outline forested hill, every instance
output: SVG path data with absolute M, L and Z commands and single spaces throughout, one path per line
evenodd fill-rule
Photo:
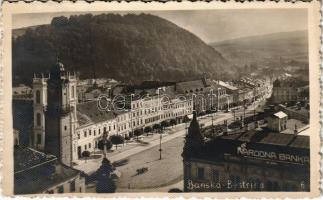
M 200 77 L 205 71 L 211 76 L 218 76 L 225 77 L 229 75 L 226 71 L 227 62 L 220 53 L 205 43 L 193 34 L 162 18 L 148 14 L 137 15 L 133 14 L 124 15 L 112 14 L 104 14 L 93 16 L 89 14 L 87 15 L 72 16 L 68 18 L 64 16 L 53 18 L 51 24 L 39 26 L 24 30 L 19 28 L 19 35 L 13 37 L 13 67 L 14 83 L 30 83 L 34 72 L 43 72 L 49 70 L 55 61 L 58 53 L 61 61 L 68 70 L 75 70 L 79 72 L 81 78 L 101 77 L 113 78 L 127 82 L 136 82 L 144 80 L 155 80 L 172 81 Z M 15 35 L 15 29 L 12 34 Z

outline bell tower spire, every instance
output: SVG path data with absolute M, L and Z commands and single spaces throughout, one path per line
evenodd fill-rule
M 188 133 L 185 139 L 185 143 L 183 152 L 182 156 L 185 158 L 189 158 L 190 156 L 195 155 L 199 152 L 204 143 L 204 137 L 202 133 L 201 132 L 199 124 L 197 120 L 197 115 L 195 110 L 193 113 L 193 118 L 188 129 Z

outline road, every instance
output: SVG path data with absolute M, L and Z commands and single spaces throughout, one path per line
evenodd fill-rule
M 109 160 L 113 162 L 119 161 L 128 157 L 139 153 L 148 149 L 152 148 L 156 146 L 160 143 L 158 134 L 156 134 L 146 139 L 148 140 L 147 144 L 139 145 L 141 144 L 134 145 L 130 147 L 130 144 L 125 150 L 119 149 L 119 153 L 114 153 L 110 156 L 109 154 L 107 155 Z M 86 161 L 80 161 L 78 165 L 73 167 L 87 174 L 91 174 L 97 170 L 101 164 L 102 158 L 97 158 L 95 159 L 89 159 Z M 178 137 L 184 136 L 186 132 L 184 123 L 171 128 L 171 127 L 165 131 L 169 133 L 163 136 L 162 140 L 162 144 Z M 215 117 L 214 124 L 222 122 L 233 117 L 231 113 L 222 113 L 220 114 L 216 114 L 217 116 Z M 199 119 L 200 124 L 211 125 L 212 121 L 211 117 L 204 117 Z M 145 138 L 143 141 L 146 142 Z M 189 124 L 186 125 L 189 126 Z
M 119 193 L 120 192 L 149 191 L 167 192 L 170 188 L 182 188 L 182 169 L 183 171 L 181 154 L 184 143 L 184 137 L 186 133 L 185 127 L 190 125 L 180 124 L 166 129 L 166 134 L 163 134 L 162 142 L 162 160 L 159 160 L 159 151 L 158 151 L 160 142 L 158 133 L 144 138 L 146 144 L 140 145 L 136 144 L 128 145 L 122 148 L 107 156 L 111 162 L 119 162 L 124 164 L 117 166 L 117 170 L 122 174 L 117 183 Z M 98 158 L 90 160 L 86 162 L 82 162 L 75 167 L 89 175 L 96 171 L 100 165 L 102 158 Z M 221 123 L 227 119 L 229 124 L 233 119 L 233 114 L 230 112 L 226 113 L 221 113 L 213 114 L 213 124 L 215 125 Z M 200 124 L 204 124 L 204 126 L 212 126 L 212 115 L 197 118 Z M 149 170 L 145 173 L 140 175 L 136 174 L 136 170 L 144 167 Z M 246 110 L 246 116 L 253 115 L 253 109 L 252 107 Z M 236 116 L 243 115 L 243 111 L 237 112 Z M 94 185 L 88 190 L 93 190 Z

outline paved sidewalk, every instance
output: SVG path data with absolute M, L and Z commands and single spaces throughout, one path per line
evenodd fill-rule
M 148 140 L 144 140 L 144 142 L 149 142 L 148 144 L 144 145 L 134 145 L 130 148 L 126 147 L 130 145 L 129 144 L 124 147 L 126 149 L 118 149 L 119 153 L 112 153 L 112 155 L 107 154 L 108 159 L 112 162 L 118 161 L 146 150 L 158 145 L 159 145 L 159 134 L 155 134 Z M 94 172 L 98 169 L 101 164 L 102 158 L 97 158 L 99 159 L 90 159 L 85 162 L 86 161 L 80 161 L 79 164 L 73 167 L 75 168 L 82 171 L 87 174 L 90 174 Z M 170 128 L 167 128 L 173 130 L 167 134 L 163 134 L 162 143 L 168 142 L 169 141 L 175 138 L 184 136 L 186 132 L 185 127 L 185 123 L 174 126 L 173 128 L 169 127 Z M 213 122 L 215 124 L 221 122 L 226 119 L 232 118 L 232 114 L 228 113 L 220 113 L 219 116 L 213 118 L 215 118 Z M 200 124 L 203 123 L 207 125 L 211 124 L 211 117 L 209 117 L 204 116 L 204 117 L 199 119 Z M 189 124 L 186 125 L 189 126 Z M 168 132 L 167 129 L 166 132 Z

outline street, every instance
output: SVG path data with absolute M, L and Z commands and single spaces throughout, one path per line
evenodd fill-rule
M 130 192 L 144 190 L 163 192 L 168 192 L 168 190 L 175 187 L 181 189 L 183 188 L 182 182 L 183 170 L 181 153 L 183 148 L 186 129 L 189 125 L 189 123 L 182 123 L 175 126 L 165 128 L 161 141 L 162 151 L 162 159 L 159 161 L 159 149 L 160 139 L 159 134 L 154 134 L 144 137 L 141 143 L 130 143 L 107 154 L 108 159 L 113 163 L 115 163 L 117 172 L 121 175 L 118 180 L 117 187 L 119 192 Z M 212 126 L 212 115 L 213 115 L 213 125 L 223 123 L 226 119 L 230 124 L 233 120 L 233 112 L 228 112 L 226 113 L 220 112 L 218 113 L 202 116 L 198 118 L 200 126 Z M 101 156 L 85 161 L 81 161 L 74 167 L 89 175 L 90 175 L 98 169 L 101 164 L 102 158 Z M 250 106 L 245 112 L 246 116 L 252 115 L 254 108 Z M 88 191 L 94 191 L 94 185 L 89 183 Z M 236 112 L 236 117 L 244 115 L 243 110 Z M 143 173 L 138 173 L 136 171 L 144 168 L 148 169 Z

